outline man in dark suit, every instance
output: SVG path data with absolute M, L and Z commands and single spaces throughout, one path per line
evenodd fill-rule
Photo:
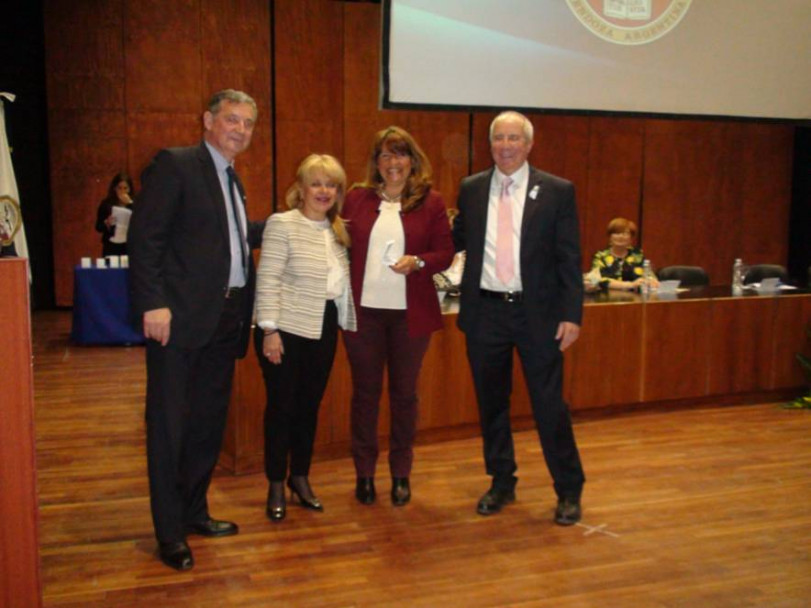
M 529 390 L 533 414 L 546 461 L 558 499 L 554 520 L 561 525 L 575 524 L 581 517 L 580 496 L 585 479 L 572 429 L 568 408 L 562 397 L 562 352 L 578 338 L 582 312 L 582 286 L 578 222 L 572 183 L 529 166 L 527 159 L 533 143 L 533 126 L 527 118 L 516 112 L 503 112 L 490 125 L 491 151 L 496 167 L 462 180 L 453 232 L 456 249 L 468 252 L 462 282 L 458 326 L 466 334 L 467 352 L 479 406 L 486 470 L 492 478 L 491 488 L 481 497 L 476 510 L 484 516 L 497 512 L 515 499 L 516 465 L 509 417 L 513 352 L 517 348 Z
M 249 146 L 257 115 L 256 102 L 245 93 L 228 89 L 214 94 L 203 116 L 204 136 L 199 146 L 161 150 L 142 175 L 142 189 L 135 203 L 129 231 L 130 267 L 134 310 L 142 319 L 146 345 L 147 385 L 146 407 L 147 453 L 152 516 L 162 562 L 182 571 L 193 567 L 193 557 L 186 540 L 187 533 L 213 537 L 237 534 L 237 524 L 211 519 L 205 497 L 221 447 L 236 358 L 243 356 L 247 347 L 253 296 L 254 272 L 250 249 L 260 245 L 263 223 L 250 223 L 246 214 L 243 189 L 233 169 L 234 158 Z

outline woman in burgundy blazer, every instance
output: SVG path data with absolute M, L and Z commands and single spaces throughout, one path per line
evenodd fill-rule
M 398 127 L 389 127 L 376 134 L 364 182 L 348 193 L 342 210 L 352 242 L 350 253 L 350 275 L 359 331 L 343 333 L 352 374 L 353 390 L 351 409 L 352 450 L 357 476 L 356 497 L 363 504 L 372 504 L 376 497 L 374 478 L 378 454 L 377 427 L 384 368 L 388 368 L 391 419 L 389 461 L 392 483 L 391 498 L 394 505 L 405 505 L 410 499 L 410 477 L 417 417 L 416 385 L 422 361 L 432 332 L 443 327 L 439 303 L 432 276 L 448 267 L 454 254 L 445 206 L 439 193 L 431 189 L 431 169 L 428 159 L 409 133 Z

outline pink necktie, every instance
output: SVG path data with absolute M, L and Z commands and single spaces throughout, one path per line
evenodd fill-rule
M 508 284 L 514 276 L 513 242 L 512 202 L 509 193 L 509 187 L 514 181 L 508 177 L 502 181 L 501 193 L 499 198 L 497 224 L 497 231 L 495 265 L 496 277 L 504 284 Z

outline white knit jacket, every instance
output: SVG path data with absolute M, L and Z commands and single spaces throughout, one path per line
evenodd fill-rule
M 274 322 L 279 329 L 305 338 L 320 339 L 326 300 L 327 276 L 327 261 L 324 236 L 298 209 L 285 212 L 273 214 L 268 220 L 264 231 L 260 259 L 257 271 L 255 318 L 258 324 L 268 321 Z M 346 274 L 346 288 L 343 295 L 336 300 L 339 314 L 339 324 L 343 329 L 355 331 L 356 319 L 349 278 L 349 264 L 347 250 L 339 245 L 338 258 Z M 334 233 L 330 230 L 329 234 L 335 239 Z

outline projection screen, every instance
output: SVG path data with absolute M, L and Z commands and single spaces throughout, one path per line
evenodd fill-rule
M 382 107 L 411 109 L 436 107 L 465 109 L 512 108 L 547 110 L 768 118 L 805 121 L 811 118 L 811 0 L 385 0 L 383 14 Z

